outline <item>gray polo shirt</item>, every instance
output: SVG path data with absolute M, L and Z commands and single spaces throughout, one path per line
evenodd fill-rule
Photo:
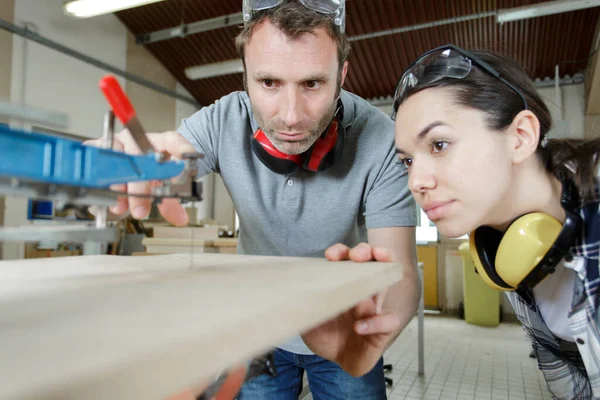
M 416 208 L 407 186 L 407 174 L 396 158 L 394 148 L 394 123 L 388 116 L 356 95 L 342 90 L 341 97 L 344 107 L 345 142 L 340 161 L 329 169 L 316 173 L 303 170 L 290 175 L 280 175 L 267 168 L 251 150 L 251 138 L 258 126 L 253 116 L 249 99 L 245 92 L 233 92 L 184 120 L 178 131 L 206 157 L 201 162 L 200 175 L 216 172 L 220 174 L 233 201 L 240 223 L 238 253 L 256 255 L 322 257 L 326 248 L 336 243 L 352 246 L 367 240 L 367 229 L 402 226 L 414 226 L 416 222 Z M 300 354 L 312 354 L 299 337 L 279 347 Z

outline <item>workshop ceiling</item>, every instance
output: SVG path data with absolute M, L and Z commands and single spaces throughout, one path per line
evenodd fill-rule
M 493 15 L 476 19 L 353 41 L 348 75 L 344 88 L 368 99 L 389 96 L 399 76 L 412 60 L 428 49 L 452 42 L 467 49 L 488 49 L 512 55 L 528 67 L 532 76 L 537 78 L 554 77 L 556 64 L 560 64 L 560 76 L 571 75 L 586 69 L 600 12 L 600 7 L 500 24 Z M 539 3 L 547 0 L 347 0 L 347 32 L 350 37 L 466 16 Z M 233 43 L 240 26 L 231 26 L 210 31 L 148 44 L 148 49 L 202 105 L 207 105 L 224 95 L 243 88 L 241 73 L 199 80 L 187 80 L 184 70 L 188 67 L 229 60 L 237 57 Z M 115 14 L 135 36 L 198 21 L 241 12 L 241 0 L 169 0 L 120 12 Z

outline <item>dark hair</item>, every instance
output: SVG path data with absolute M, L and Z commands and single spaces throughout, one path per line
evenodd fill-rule
M 502 77 L 521 90 L 527 101 L 529 110 L 534 113 L 540 123 L 540 141 L 536 152 L 540 161 L 547 171 L 561 179 L 572 179 L 579 189 L 580 199 L 583 203 L 596 198 L 595 178 L 600 150 L 600 138 L 592 139 L 545 139 L 552 126 L 552 117 L 546 105 L 538 93 L 531 78 L 521 64 L 509 57 L 485 51 L 470 51 L 499 72 Z M 516 115 L 524 109 L 523 99 L 511 88 L 473 63 L 473 70 L 464 79 L 444 78 L 433 82 L 422 84 L 417 83 L 414 87 L 409 88 L 401 101 L 422 90 L 435 87 L 449 87 L 456 93 L 455 100 L 457 104 L 484 112 L 487 116 L 486 121 L 488 128 L 499 131 L 504 131 L 511 125 Z M 424 76 L 436 73 L 442 67 L 433 62 L 425 68 Z M 421 80 L 427 83 L 427 78 Z
M 252 36 L 255 27 L 267 19 L 285 33 L 287 37 L 293 40 L 298 38 L 305 33 L 312 33 L 319 28 L 324 28 L 330 37 L 336 41 L 338 50 L 339 72 L 340 77 L 345 62 L 347 59 L 351 48 L 350 43 L 346 35 L 342 33 L 331 17 L 326 15 L 312 10 L 295 1 L 288 0 L 279 6 L 254 13 L 253 17 L 250 23 L 245 26 L 235 39 L 235 44 L 236 50 L 243 63 L 245 68 L 245 48 Z M 246 76 L 244 72 L 244 80 Z

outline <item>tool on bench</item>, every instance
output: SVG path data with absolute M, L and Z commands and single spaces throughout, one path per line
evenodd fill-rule
M 184 160 L 166 160 L 164 155 L 155 151 L 146 136 L 131 104 L 114 77 L 108 76 L 101 80 L 100 85 L 115 113 L 131 130 L 133 138 L 143 154 L 133 155 L 112 150 L 114 131 L 114 116 L 111 110 L 105 115 L 103 139 L 104 148 L 87 146 L 78 141 L 36 132 L 28 132 L 0 124 L 0 195 L 17 196 L 53 201 L 58 208 L 74 205 L 79 206 L 99 206 L 94 226 L 70 225 L 60 225 L 48 230 L 37 227 L 0 228 L 0 241 L 37 241 L 53 239 L 59 231 L 61 240 L 113 242 L 118 238 L 116 229 L 107 226 L 107 208 L 116 202 L 118 196 L 148 197 L 157 203 L 167 198 L 175 198 L 181 201 L 202 201 L 201 183 L 196 182 L 197 162 L 203 155 L 196 153 L 185 155 Z M 147 195 L 134 195 L 111 190 L 111 185 L 128 183 L 137 181 L 160 181 L 160 185 Z M 173 185 L 188 180 L 192 181 L 188 187 Z

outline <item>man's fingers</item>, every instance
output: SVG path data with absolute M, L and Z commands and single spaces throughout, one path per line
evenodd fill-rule
M 183 207 L 180 203 L 178 199 L 165 199 L 158 205 L 158 209 L 160 213 L 167 221 L 176 226 L 183 226 L 187 225 L 189 221 L 189 217 L 187 213 Z
M 196 151 L 195 147 L 185 139 L 182 135 L 177 132 L 167 132 L 159 134 L 152 134 L 148 136 L 152 143 L 156 143 L 155 147 L 160 151 L 164 151 L 177 158 L 181 159 L 182 154 L 187 153 L 191 153 Z
M 147 217 L 150 211 L 152 199 L 143 197 L 129 196 L 129 207 L 131 211 L 131 215 L 136 219 L 141 219 Z M 135 182 L 128 184 L 128 193 L 136 195 L 149 195 L 151 192 L 151 187 L 149 182 Z
M 111 190 L 127 193 L 134 196 L 117 198 L 117 203 L 111 206 L 110 211 L 114 214 L 122 216 L 129 208 L 133 217 L 137 219 L 145 218 L 150 212 L 152 200 L 146 197 L 138 197 L 134 195 L 151 195 L 152 182 L 133 182 L 126 185 L 112 185 Z M 171 157 L 181 158 L 182 154 L 195 151 L 194 146 L 176 132 L 167 132 L 163 133 L 151 133 L 146 136 L 157 152 L 166 152 L 167 160 Z M 175 225 L 182 226 L 188 223 L 188 215 L 176 199 L 166 199 L 159 206 L 159 210 L 165 219 Z M 113 142 L 113 149 L 133 155 L 137 155 L 141 153 L 137 144 L 128 130 L 125 129 L 115 135 Z M 102 139 L 83 142 L 87 145 L 101 147 Z
M 380 262 L 390 262 L 394 261 L 394 254 L 389 250 L 385 248 L 380 247 L 376 247 L 374 248 L 373 249 L 373 253 L 374 259 Z
M 364 300 L 357 304 L 354 308 L 354 315 L 356 319 L 361 319 L 373 316 L 376 310 L 376 303 L 373 298 L 368 298 L 370 299 Z
M 124 129 L 115 135 L 115 142 L 120 142 L 123 146 L 122 151 L 128 154 L 136 155 L 140 155 L 141 152 L 131 134 L 127 129 Z M 114 146 L 112 147 L 117 150 Z
M 373 255 L 372 248 L 369 244 L 365 243 L 360 243 L 349 251 L 349 255 L 351 260 L 357 262 L 365 262 L 373 260 Z
M 330 261 L 338 261 L 345 260 L 349 259 L 349 252 L 350 250 L 348 246 L 339 243 L 329 247 L 325 252 L 325 257 Z
M 383 291 L 375 296 L 376 308 L 375 314 L 380 314 L 382 313 L 383 305 L 388 289 L 386 289 Z
M 110 211 L 117 216 L 119 216 L 127 212 L 129 208 L 128 204 L 128 200 L 126 196 L 118 196 L 116 203 L 109 207 Z M 126 193 L 127 189 L 127 184 L 114 184 L 116 185 L 111 185 L 110 190 L 115 192 L 119 192 Z
M 157 152 L 166 152 L 169 156 L 173 156 L 180 159 L 182 154 L 196 151 L 193 145 L 186 140 L 180 133 L 171 131 L 172 132 L 156 133 L 148 133 L 147 138 Z M 118 133 L 119 140 L 125 144 L 125 152 L 131 154 L 140 154 L 137 144 L 128 130 L 126 129 Z
M 112 213 L 119 216 L 127 212 L 129 208 L 127 196 L 119 196 L 117 199 L 117 203 L 109 208 Z M 116 185 L 111 185 L 110 189 L 113 191 L 127 193 L 127 184 L 114 184 Z M 124 150 L 124 144 L 120 140 L 114 139 L 112 148 L 113 150 L 123 152 Z
M 127 197 L 123 196 L 119 196 L 115 204 L 111 205 L 109 208 L 110 212 L 118 216 L 126 213 L 129 207 Z M 102 147 L 104 146 L 104 139 L 95 139 L 93 140 L 87 140 L 82 143 L 85 146 Z M 123 152 L 125 149 L 123 142 L 117 138 L 114 138 L 113 142 L 112 149 L 116 151 Z M 111 185 L 110 190 L 117 192 L 127 192 L 127 184 L 119 184 L 117 185 Z
M 386 334 L 394 332 L 400 328 L 400 321 L 398 315 L 392 311 L 388 313 L 379 315 L 366 319 L 361 320 L 356 322 L 354 328 L 357 333 L 362 335 L 379 334 Z
M 375 260 L 382 262 L 388 262 L 393 261 L 393 254 L 388 249 L 382 248 L 374 248 L 367 243 L 360 243 L 351 249 L 341 244 L 337 244 L 328 248 L 325 254 L 328 259 L 332 261 L 337 261 L 345 259 L 349 259 L 355 262 L 366 262 Z

